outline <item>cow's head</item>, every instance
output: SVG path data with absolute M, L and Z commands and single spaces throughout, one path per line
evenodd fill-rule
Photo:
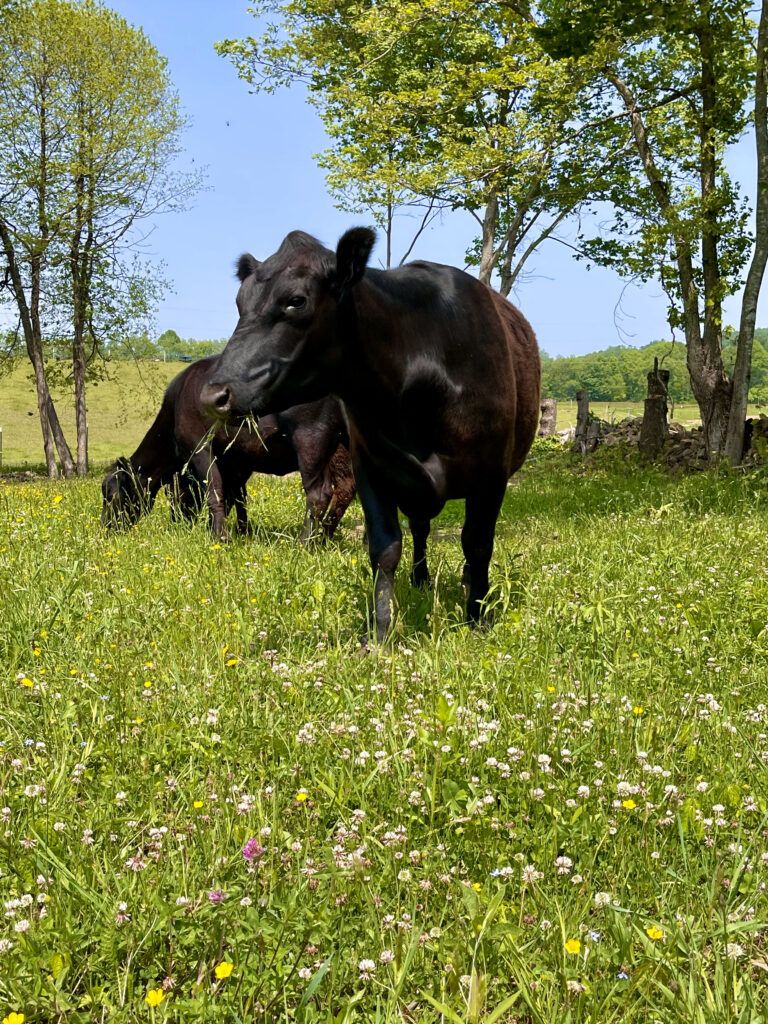
M 152 506 L 156 492 L 149 484 L 134 468 L 129 459 L 120 457 L 106 474 L 102 482 L 102 492 L 103 500 L 101 516 L 102 525 L 109 530 L 131 527 Z
M 351 291 L 362 278 L 376 235 L 369 228 L 354 228 L 342 235 L 335 254 L 301 231 L 288 234 L 277 253 L 261 264 L 250 255 L 241 256 L 236 269 L 241 283 L 237 298 L 239 321 L 208 383 L 200 398 L 209 413 L 222 418 L 250 413 L 262 415 L 319 398 L 333 390 L 335 372 L 343 356 L 339 318 L 352 308 Z

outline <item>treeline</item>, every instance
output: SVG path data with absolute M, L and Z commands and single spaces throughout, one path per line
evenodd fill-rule
M 118 360 L 131 359 L 153 359 L 169 361 L 176 360 L 195 360 L 217 354 L 222 351 L 228 339 L 202 340 L 191 338 L 182 340 L 174 330 L 166 330 L 157 340 L 153 340 L 146 334 L 130 337 L 109 347 L 107 357 Z
M 647 373 L 653 369 L 654 358 L 658 358 L 660 366 L 670 371 L 669 394 L 675 403 L 694 402 L 686 361 L 686 345 L 682 342 L 657 341 L 640 348 L 615 346 L 581 356 L 551 357 L 542 352 L 542 396 L 560 399 L 572 399 L 580 389 L 587 389 L 592 400 L 612 402 L 644 400 L 647 388 Z M 754 404 L 768 403 L 768 327 L 755 332 L 749 399 Z M 728 373 L 732 373 L 736 355 L 738 336 L 734 330 L 725 330 L 723 341 L 723 360 Z
M 101 345 L 97 353 L 87 363 L 87 380 L 101 380 L 101 360 L 128 360 L 191 361 L 217 354 L 223 350 L 227 339 L 204 340 L 191 338 L 183 339 L 174 330 L 168 330 L 154 340 L 146 333 L 136 334 Z M 13 359 L 24 352 L 24 341 L 18 331 L 0 332 L 0 374 L 4 366 L 10 369 Z M 67 338 L 46 337 L 41 340 L 41 351 L 44 359 L 62 361 L 71 359 L 71 340 Z

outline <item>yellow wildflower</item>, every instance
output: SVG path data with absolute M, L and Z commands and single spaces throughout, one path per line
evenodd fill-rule
M 636 805 L 635 801 L 630 798 L 623 801 L 622 804 L 623 807 L 628 810 L 634 809 L 638 805 Z
M 159 1006 L 161 1002 L 165 999 L 165 994 L 161 988 L 149 990 L 145 998 L 145 1002 L 151 1007 Z
M 199 809 L 203 807 L 203 801 L 199 800 L 195 800 L 194 802 L 193 800 L 193 806 L 195 809 Z
M 28 688 L 32 688 L 34 685 L 33 681 L 29 678 L 25 676 L 21 680 L 21 686 Z
M 579 954 L 581 949 L 581 944 L 579 940 L 573 938 L 566 941 L 565 945 L 565 949 L 567 953 L 572 954 Z
M 478 882 L 474 882 L 471 887 L 474 891 L 479 892 L 482 890 L 482 885 Z
M 664 937 L 664 933 L 662 929 L 656 926 L 650 926 L 646 929 L 646 933 L 651 940 L 656 941 L 660 940 Z
M 635 715 L 639 715 L 643 714 L 644 710 L 644 708 L 640 706 L 636 706 L 632 708 Z
M 301 802 L 306 801 L 308 796 L 306 790 L 302 789 L 297 792 L 295 797 L 296 801 Z
M 229 667 L 235 665 L 239 663 L 239 659 L 235 657 L 231 658 L 226 662 L 226 666 Z
M 4 1018 L 2 1024 L 24 1024 L 25 1018 L 25 1014 L 16 1012 L 11 1012 Z
M 226 979 L 233 973 L 233 964 L 227 961 L 222 961 L 215 969 L 215 974 L 217 979 Z

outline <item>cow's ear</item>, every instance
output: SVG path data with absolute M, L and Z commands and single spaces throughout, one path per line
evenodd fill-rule
M 336 292 L 339 297 L 343 297 L 356 284 L 360 281 L 363 275 L 376 238 L 375 232 L 371 229 L 366 227 L 358 227 L 349 230 L 339 240 L 336 252 L 336 268 L 333 280 Z
M 247 253 L 240 256 L 236 265 L 236 272 L 238 279 L 242 282 L 249 276 L 257 272 L 261 265 L 259 261 L 254 258 L 251 254 Z

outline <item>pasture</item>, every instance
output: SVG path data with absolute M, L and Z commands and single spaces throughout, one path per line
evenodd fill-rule
M 114 361 L 104 365 L 104 379 L 88 389 L 89 449 L 93 465 L 105 465 L 120 455 L 132 452 L 138 444 L 159 407 L 164 389 L 173 377 L 188 365 L 180 362 Z M 3 430 L 3 467 L 23 468 L 40 466 L 43 461 L 42 446 L 34 385 L 28 361 L 19 359 L 5 375 L 0 377 L 0 426 Z M 616 403 L 594 402 L 592 412 L 603 419 L 617 422 L 625 417 L 642 415 L 643 403 L 622 402 Z M 74 445 L 74 413 L 71 395 L 63 388 L 54 396 L 67 439 Z M 576 402 L 568 400 L 559 400 L 557 429 L 565 429 L 576 424 Z M 675 419 L 687 423 L 698 420 L 698 407 L 682 405 L 675 408 Z M 760 415 L 757 407 L 749 406 L 748 415 Z
M 171 524 L 164 502 L 128 534 L 106 536 L 99 527 L 99 481 L 1 483 L 0 567 L 4 594 L 0 641 L 5 697 L 0 731 L 2 775 L 0 1014 L 24 1013 L 27 1021 L 92 1021 L 521 1022 L 755 1022 L 764 1020 L 768 975 L 766 884 L 768 880 L 768 499 L 764 472 L 667 477 L 606 451 L 586 470 L 540 449 L 506 496 L 491 570 L 494 625 L 471 633 L 460 623 L 460 507 L 448 505 L 429 543 L 435 591 L 414 592 L 400 566 L 396 633 L 391 646 L 360 655 L 370 585 L 356 503 L 331 544 L 297 548 L 304 499 L 297 479 L 253 478 L 248 493 L 255 536 L 220 547 L 204 529 Z

